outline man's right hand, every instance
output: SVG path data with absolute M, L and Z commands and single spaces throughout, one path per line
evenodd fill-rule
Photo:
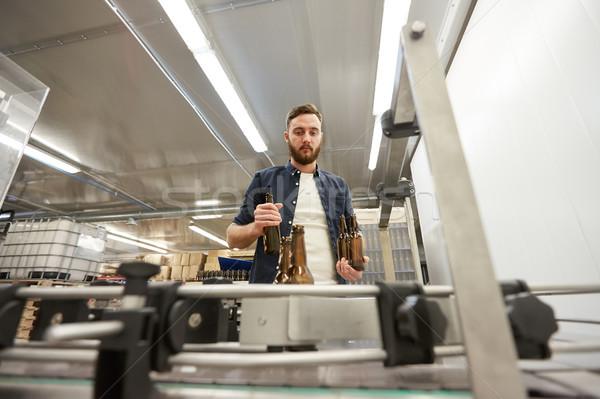
M 257 206 L 254 212 L 254 216 L 255 220 L 254 222 L 255 230 L 257 237 L 263 234 L 265 227 L 272 226 L 276 226 L 280 224 L 282 220 L 279 210 L 283 207 L 282 203 L 265 203 Z
M 270 226 L 275 226 L 281 223 L 282 219 L 279 210 L 284 206 L 280 203 L 265 203 L 257 206 L 254 212 L 255 221 L 246 225 L 237 225 L 232 223 L 227 230 L 227 243 L 231 249 L 237 248 L 242 249 L 252 245 L 264 232 L 264 228 Z

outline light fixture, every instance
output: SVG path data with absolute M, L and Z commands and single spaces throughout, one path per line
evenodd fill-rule
M 189 227 L 191 230 L 203 236 L 220 244 L 226 247 L 229 247 L 226 241 L 202 229 L 197 226 L 192 224 Z
M 381 123 L 381 115 L 376 115 L 374 124 L 372 142 L 370 153 L 368 168 L 370 170 L 374 170 L 376 167 L 379 152 L 383 133 Z
M 373 104 L 373 114 L 375 118 L 372 142 L 368 167 L 370 170 L 374 170 L 376 166 L 382 137 L 381 132 L 381 115 L 390 108 L 393 95 L 394 82 L 399 49 L 401 28 L 407 23 L 411 0 L 385 0 L 383 11 L 378 61 L 376 80 Z
M 216 206 L 220 204 L 220 201 L 217 199 L 203 199 L 195 201 L 195 205 L 198 206 L 203 207 Z
M 185 0 L 158 0 L 173 24 L 220 97 L 255 151 L 260 152 L 267 152 L 267 147 L 249 113 L 228 76 L 215 51 L 211 48 L 210 44 L 192 11 L 188 6 Z
M 126 223 L 126 225 L 133 226 L 137 226 L 137 223 L 135 219 L 130 217 L 130 219 L 129 217 Z
M 139 247 L 148 249 L 165 255 L 168 251 L 164 248 L 162 248 L 156 244 L 150 241 L 137 238 L 124 233 L 119 232 L 118 234 L 116 233 L 109 232 L 106 238 L 125 243 Z
M 80 172 L 80 169 L 54 156 L 28 145 L 26 145 L 23 151 L 24 155 L 25 155 L 54 168 L 70 174 L 74 174 Z M 22 148 L 23 144 L 19 141 L 7 136 L 3 134 L 0 134 L 0 143 L 4 144 L 18 151 Z
M 70 164 L 53 156 L 35 148 L 28 145 L 24 150 L 24 154 L 36 160 L 54 168 L 60 170 L 69 174 L 74 174 L 80 172 L 81 170 Z
M 197 220 L 215 219 L 223 217 L 223 215 L 221 214 L 207 214 L 205 215 L 200 215 L 192 216 L 192 219 Z
M 5 211 L 0 211 L 0 223 L 12 221 L 14 217 L 14 210 L 9 210 Z

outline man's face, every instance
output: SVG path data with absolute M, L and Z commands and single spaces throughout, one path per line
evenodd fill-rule
M 315 114 L 302 114 L 291 120 L 289 127 L 289 131 L 284 133 L 285 138 L 288 145 L 290 156 L 297 162 L 303 165 L 308 165 L 316 161 L 320 152 L 322 144 L 322 140 L 321 123 Z

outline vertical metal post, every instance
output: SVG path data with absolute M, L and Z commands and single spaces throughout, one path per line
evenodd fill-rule
M 414 270 L 414 275 L 417 282 L 422 284 L 424 282 L 422 273 L 419 253 L 417 240 L 416 233 L 414 225 L 414 218 L 410 198 L 405 198 L 404 201 L 405 216 L 407 224 L 407 229 L 409 237 L 410 243 L 411 254 L 411 258 Z
M 526 397 L 523 381 L 517 365 L 516 351 L 506 315 L 502 296 L 493 271 L 492 263 L 468 170 L 446 88 L 444 78 L 431 33 L 424 22 L 416 21 L 406 25 L 402 30 L 402 41 L 414 104 L 417 112 L 419 124 L 425 142 L 431 168 L 455 291 L 460 323 L 469 367 L 472 388 L 475 398 L 506 398 L 517 399 Z
M 392 253 L 391 243 L 388 226 L 384 227 L 379 228 L 380 239 L 385 276 L 385 281 L 390 282 L 395 282 L 396 280 L 394 264 Z

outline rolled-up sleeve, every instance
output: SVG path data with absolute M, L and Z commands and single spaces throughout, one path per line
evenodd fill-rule
M 344 194 L 345 200 L 345 207 L 344 214 L 347 219 L 350 216 L 354 213 L 351 194 L 348 186 L 344 180 L 345 192 L 345 196 Z

